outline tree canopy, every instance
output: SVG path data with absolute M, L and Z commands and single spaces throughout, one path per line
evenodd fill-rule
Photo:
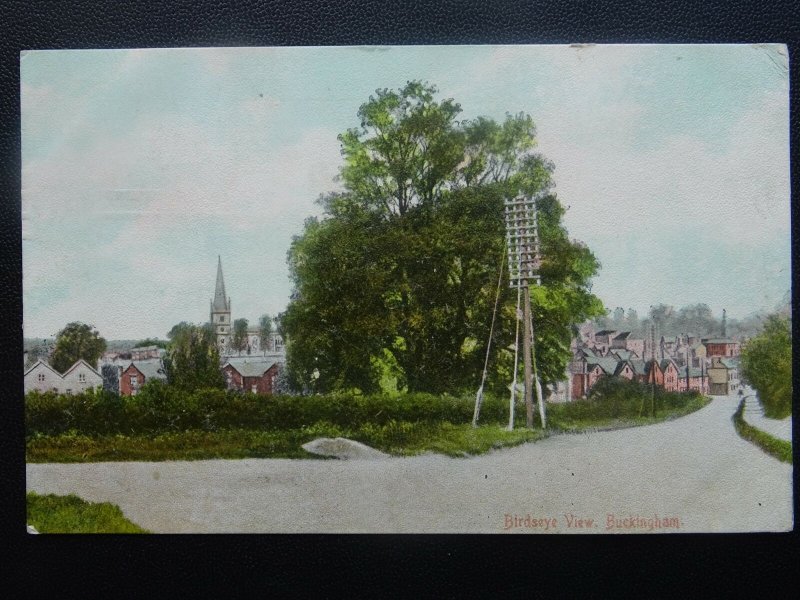
M 457 120 L 462 108 L 451 99 L 436 100 L 437 88 L 420 82 L 410 82 L 399 91 L 381 89 L 357 110 L 361 126 L 339 135 L 344 163 L 339 175 L 343 190 L 320 196 L 324 217 L 307 219 L 303 233 L 294 239 L 288 257 L 295 292 L 280 323 L 288 338 L 287 361 L 294 385 L 319 391 L 350 388 L 373 392 L 388 373 L 403 390 L 438 392 L 475 387 L 481 372 L 501 263 L 505 250 L 503 199 L 523 194 L 546 193 L 539 203 L 539 223 L 543 262 L 541 273 L 543 285 L 532 290 L 539 372 L 545 383 L 563 379 L 573 325 L 603 313 L 601 302 L 589 292 L 590 280 L 600 266 L 591 251 L 580 243 L 570 240 L 561 222 L 564 210 L 551 189 L 553 165 L 535 151 L 535 123 L 527 114 L 507 115 L 501 123 L 481 116 L 473 120 Z M 499 317 L 491 360 L 492 384 L 505 386 L 509 381 L 516 297 L 504 273 Z
M 51 365 L 56 371 L 63 373 L 71 367 L 79 358 L 84 360 L 94 368 L 106 348 L 106 342 L 93 326 L 79 322 L 73 322 L 66 325 L 56 336 L 55 347 L 51 359 Z
M 786 318 L 778 315 L 771 315 L 767 319 L 762 332 L 748 341 L 742 349 L 740 357 L 743 377 L 757 390 L 766 416 L 773 418 L 783 418 L 791 414 L 792 404 L 792 345 L 790 321 Z
M 224 388 L 224 380 L 220 370 L 219 355 L 213 330 L 206 325 L 194 325 L 186 322 L 182 322 L 172 328 L 169 334 L 170 342 L 164 366 L 169 384 L 190 391 L 203 388 Z
M 246 318 L 235 319 L 233 323 L 233 334 L 231 340 L 231 347 L 239 352 L 244 351 L 248 346 L 248 338 L 247 331 L 249 323 Z

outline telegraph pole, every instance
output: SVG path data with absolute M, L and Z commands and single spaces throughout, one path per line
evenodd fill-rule
M 541 263 L 538 232 L 537 198 L 525 197 L 505 200 L 506 233 L 509 259 L 509 281 L 511 286 L 521 291 L 523 298 L 523 352 L 526 412 L 526 426 L 533 429 L 534 401 L 533 395 L 535 390 L 543 429 L 546 425 L 546 418 L 541 387 L 536 370 L 535 355 L 535 343 L 531 305 L 530 284 L 541 285 L 539 270 Z

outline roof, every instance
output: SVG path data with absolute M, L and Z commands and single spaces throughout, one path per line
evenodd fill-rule
M 151 361 L 133 361 L 125 368 L 125 372 L 132 366 L 138 370 L 144 376 L 146 380 L 157 379 L 167 379 L 162 365 L 159 360 L 153 360 Z
M 631 332 L 629 331 L 625 331 L 620 333 L 613 339 L 618 340 L 624 340 L 628 338 L 631 334 Z
M 665 358 L 660 361 L 660 367 L 662 371 L 666 370 L 669 364 L 673 364 L 674 365 L 676 369 L 678 369 L 678 365 L 677 364 L 673 359 L 669 358 Z
M 39 358 L 33 365 L 24 372 L 24 376 L 26 376 L 39 366 L 41 366 L 49 370 L 55 374 L 60 378 L 63 376 L 59 373 L 48 364 Z
M 237 371 L 241 375 L 244 377 L 261 377 L 273 366 L 279 362 L 273 359 L 266 359 L 268 360 L 246 361 L 233 363 L 229 359 L 223 367 L 229 366 Z
M 98 372 L 90 365 L 83 359 L 80 359 L 74 363 L 63 375 L 65 377 L 71 372 L 75 369 L 82 364 L 83 365 L 99 377 L 103 376 Z
M 729 338 L 705 338 L 701 341 L 704 343 L 730 344 L 734 343 L 738 343 L 737 341 Z
M 697 367 L 689 367 L 689 378 L 696 377 L 702 377 L 703 373 L 702 369 Z M 681 366 L 678 371 L 680 378 L 686 378 L 687 374 L 686 375 L 687 366 Z
M 611 353 L 615 354 L 620 360 L 626 360 L 632 358 L 633 352 L 629 350 L 623 349 L 611 349 Z
M 630 360 L 626 362 L 628 362 L 633 368 L 636 375 L 642 375 L 642 376 L 647 374 L 646 363 L 644 360 Z
M 597 365 L 606 373 L 612 376 L 615 372 L 619 361 L 614 358 L 595 358 L 590 360 L 587 360 L 587 362 L 592 368 Z
M 722 358 L 720 362 L 729 369 L 737 369 L 738 367 L 738 361 L 728 358 Z
M 625 366 L 629 366 L 631 370 L 635 373 L 635 367 L 631 364 L 629 360 L 620 360 L 617 365 L 614 374 L 618 375 L 624 370 Z
M 606 336 L 611 334 L 616 333 L 616 330 L 602 330 L 600 331 L 595 333 L 595 336 Z

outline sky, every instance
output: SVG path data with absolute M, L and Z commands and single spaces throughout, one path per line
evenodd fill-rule
M 300 234 L 306 217 L 322 214 L 316 198 L 339 187 L 335 180 L 342 159 L 336 135 L 358 125 L 357 108 L 379 88 L 398 89 L 411 79 L 428 81 L 463 107 L 462 118 L 528 112 L 537 124 L 538 151 L 555 164 L 554 178 L 570 237 L 586 242 L 603 265 L 591 287 L 611 311 L 619 305 L 646 314 L 650 305 L 703 303 L 736 319 L 777 306 L 791 287 L 790 246 L 788 56 L 783 45 L 603 45 L 599 46 L 453 46 L 241 48 L 32 51 L 21 54 L 23 274 L 23 326 L 25 337 L 50 337 L 72 320 L 90 323 L 107 339 L 164 338 L 174 323 L 207 321 L 220 255 L 234 319 L 244 317 L 254 324 L 263 313 L 275 314 L 285 309 L 292 288 L 285 257 L 293 236 Z

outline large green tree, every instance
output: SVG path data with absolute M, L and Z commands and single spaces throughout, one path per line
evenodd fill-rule
M 169 384 L 179 388 L 191 391 L 203 388 L 224 388 L 224 380 L 220 368 L 220 360 L 214 334 L 211 328 L 205 325 L 195 325 L 183 322 L 172 328 L 168 335 L 170 342 L 165 360 L 165 368 Z
M 491 119 L 457 120 L 462 108 L 451 99 L 437 100 L 434 86 L 411 81 L 399 91 L 379 90 L 357 111 L 361 126 L 339 135 L 344 162 L 340 175 L 343 190 L 320 197 L 325 216 L 306 220 L 303 234 L 294 239 L 288 257 L 295 293 L 280 321 L 287 338 L 288 365 L 295 385 L 323 391 L 350 387 L 372 392 L 388 370 L 403 389 L 439 392 L 474 387 L 480 377 L 505 242 L 503 206 L 504 198 L 550 191 L 553 166 L 535 151 L 535 125 L 528 114 L 509 115 L 500 123 Z M 539 373 L 545 382 L 562 379 L 568 356 L 572 325 L 602 313 L 602 305 L 587 289 L 599 263 L 586 247 L 569 239 L 561 221 L 564 211 L 553 192 L 539 201 L 543 286 L 533 291 Z M 491 359 L 492 383 L 502 386 L 508 382 L 516 296 L 503 275 L 501 306 Z
M 743 377 L 757 390 L 766 416 L 773 418 L 783 418 L 791 415 L 792 405 L 792 345 L 790 321 L 786 318 L 778 315 L 771 315 L 766 321 L 762 332 L 748 341 L 741 351 L 741 365 Z
M 51 365 L 56 371 L 63 373 L 81 358 L 94 367 L 106 348 L 106 342 L 92 325 L 88 325 L 80 322 L 73 322 L 66 325 L 56 336 L 55 347 L 51 359 Z

